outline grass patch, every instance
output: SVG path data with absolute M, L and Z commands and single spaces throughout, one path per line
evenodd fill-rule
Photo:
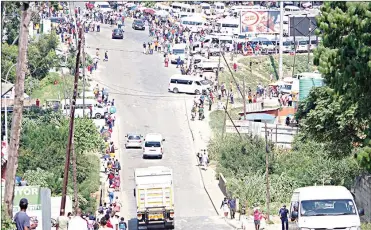
M 364 230 L 371 230 L 371 223 L 362 223 L 361 225 L 361 229 Z
M 223 130 L 224 121 L 225 117 L 225 113 L 224 110 L 215 110 L 210 113 L 210 119 L 209 123 L 211 130 L 212 128 L 213 133 L 221 133 Z M 239 119 L 239 117 L 238 113 L 242 111 L 243 111 L 243 107 L 236 107 L 238 108 L 233 108 L 228 111 L 232 119 L 235 120 Z M 226 119 L 229 120 L 228 116 L 227 115 Z
M 66 97 L 67 98 L 72 98 L 73 92 L 74 76 L 67 74 L 63 76 L 57 72 L 51 72 L 39 82 L 37 89 L 33 90 L 30 98 L 39 99 L 41 104 L 44 104 L 47 99 L 51 99 L 62 100 Z M 79 80 L 78 88 L 78 92 L 82 92 L 83 87 L 82 86 L 83 82 Z M 85 89 L 88 89 L 89 83 L 86 83 Z
M 256 86 L 260 83 L 264 85 L 269 84 L 270 80 L 270 74 L 272 74 L 277 78 L 278 74 L 279 62 L 279 55 L 273 55 L 271 56 L 247 57 L 242 58 L 237 61 L 238 65 L 238 71 L 234 75 L 240 86 L 244 85 L 243 84 L 243 78 L 245 78 L 246 87 L 251 87 L 252 90 L 255 90 Z M 307 65 L 308 55 L 297 55 L 295 62 L 295 70 L 293 67 L 294 65 L 294 56 L 288 55 L 283 55 L 283 73 L 284 77 L 292 76 L 292 71 L 294 70 L 294 74 L 298 73 L 307 72 Z M 233 80 L 227 68 L 220 76 L 219 82 L 229 82 Z M 313 64 L 313 57 L 311 54 L 309 64 L 310 62 L 310 72 L 315 71 L 317 68 Z M 234 64 L 227 58 L 228 62 L 231 68 Z M 252 67 L 250 70 L 250 59 L 252 62 Z

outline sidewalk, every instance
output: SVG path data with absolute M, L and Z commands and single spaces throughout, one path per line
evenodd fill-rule
M 225 196 L 221 190 L 219 186 L 215 169 L 216 167 L 215 162 L 211 161 L 209 166 L 206 171 L 201 168 L 199 168 L 204 188 L 212 203 L 216 212 L 221 216 L 223 216 L 223 212 L 220 208 L 221 203 Z M 210 121 L 209 116 L 212 111 L 216 110 L 216 103 L 214 103 L 211 111 L 205 110 L 205 118 L 202 122 L 195 118 L 195 121 L 189 121 L 189 127 L 192 134 L 195 149 L 197 152 L 203 149 L 207 149 L 208 144 L 212 136 L 212 132 L 209 126 Z M 244 225 L 246 229 L 254 229 L 254 225 L 253 216 L 240 216 L 240 214 L 236 212 L 235 219 L 231 220 L 229 216 L 225 219 L 226 223 L 235 229 L 243 229 L 242 226 Z M 190 112 L 193 105 L 193 99 L 186 100 L 186 109 L 188 118 L 190 119 Z M 281 225 L 274 224 L 272 225 L 267 225 L 264 229 L 271 230 L 276 230 L 281 229 Z M 208 108 L 207 104 L 204 108 Z

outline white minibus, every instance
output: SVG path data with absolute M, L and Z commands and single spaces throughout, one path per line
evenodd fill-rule
M 207 15 L 211 15 L 211 8 L 210 4 L 206 3 L 201 3 L 200 5 L 202 12 L 203 13 Z
M 180 25 L 185 28 L 187 27 L 188 28 L 192 31 L 196 31 L 200 28 L 204 28 L 203 27 L 208 24 L 207 23 L 206 19 L 205 19 L 201 17 L 197 17 L 191 16 L 193 17 L 183 17 L 180 21 Z
M 358 209 L 352 195 L 349 190 L 342 186 L 312 186 L 310 187 L 304 187 L 294 190 L 291 200 L 289 215 L 290 222 L 288 225 L 290 230 L 309 229 L 343 229 L 356 230 L 361 229 L 360 216 L 364 215 L 364 209 Z
M 177 59 L 180 57 L 181 62 L 185 60 L 186 56 L 188 53 L 188 46 L 185 44 L 176 44 L 172 47 L 171 51 L 170 60 L 172 64 L 176 64 L 177 63 Z
M 240 21 L 235 19 L 224 19 L 217 21 L 217 29 L 222 33 L 224 33 L 230 35 L 238 34 L 240 31 Z
M 218 2 L 214 4 L 215 8 L 216 15 L 217 14 L 223 14 L 225 10 L 225 4 L 220 2 Z
M 195 76 L 187 75 L 176 74 L 172 76 L 171 76 L 169 84 L 168 89 L 169 92 L 178 93 L 184 93 L 199 94 L 208 89 L 211 88 L 210 83 L 210 82 L 206 80 L 202 80 L 201 78 Z

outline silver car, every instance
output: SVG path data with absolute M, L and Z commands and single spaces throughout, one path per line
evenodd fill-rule
M 128 148 L 142 148 L 142 135 L 134 134 L 128 134 L 125 136 L 127 139 L 127 140 L 125 144 L 125 147 Z

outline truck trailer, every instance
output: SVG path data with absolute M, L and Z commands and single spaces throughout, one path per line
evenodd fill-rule
M 168 229 L 174 229 L 174 206 L 173 183 L 173 176 L 172 169 L 162 166 L 156 166 L 152 167 L 135 169 L 135 182 L 136 186 L 134 190 L 134 195 L 136 199 L 137 209 L 137 219 L 138 229 L 145 229 L 154 227 L 158 227 Z

